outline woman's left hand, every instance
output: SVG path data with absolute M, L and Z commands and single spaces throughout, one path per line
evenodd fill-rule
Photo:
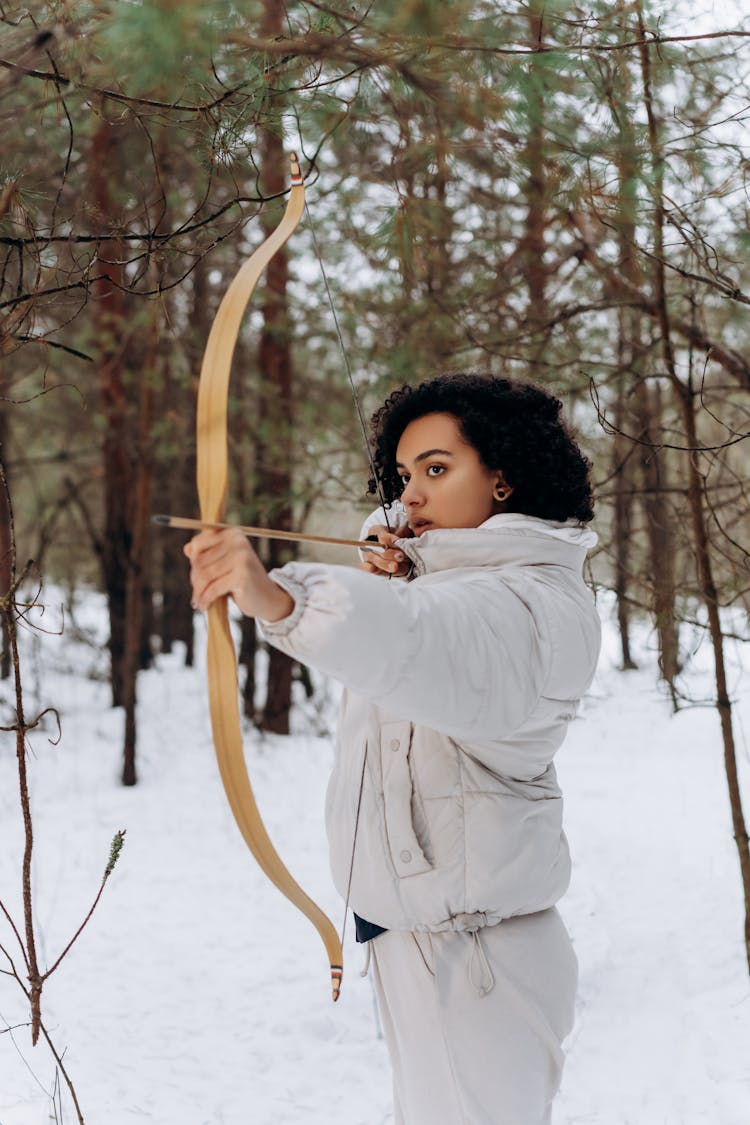
M 235 529 L 202 531 L 184 546 L 184 552 L 191 562 L 192 608 L 204 611 L 219 597 L 230 595 L 245 616 L 260 617 L 270 622 L 280 620 L 290 614 L 295 602 L 289 594 L 269 578 L 260 560 L 243 533 Z

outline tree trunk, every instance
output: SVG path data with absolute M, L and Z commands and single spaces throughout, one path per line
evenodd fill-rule
M 619 348 L 621 369 L 617 382 L 614 412 L 615 433 L 612 452 L 612 468 L 610 474 L 613 478 L 615 494 L 614 501 L 613 546 L 618 625 L 621 647 L 623 671 L 637 668 L 632 656 L 630 641 L 630 608 L 629 603 L 632 567 L 631 551 L 632 477 L 632 450 L 623 434 L 625 418 L 625 373 L 624 361 L 628 345 L 624 338 L 623 319 L 621 315 Z
M 185 665 L 191 667 L 194 661 L 194 643 L 193 612 L 190 602 L 189 564 L 183 552 L 185 537 L 177 532 L 170 532 L 161 537 L 159 544 L 161 603 L 155 626 L 160 640 L 161 652 L 170 653 L 175 643 L 180 642 L 185 645 Z M 170 500 L 168 506 L 171 513 L 191 512 L 196 505 L 192 477 L 186 474 L 186 478 L 190 483 L 189 489 L 164 489 L 164 496 Z M 182 500 L 172 500 L 175 495 L 182 495 Z M 180 478 L 179 485 L 185 484 L 184 480 Z
M 633 406 L 640 443 L 637 453 L 641 479 L 641 501 L 646 521 L 649 547 L 648 567 L 651 609 L 657 629 L 660 671 L 674 698 L 674 683 L 679 670 L 679 635 L 675 609 L 675 551 L 673 517 L 665 495 L 667 466 L 665 452 L 659 449 L 659 438 L 662 431 L 662 406 L 658 386 L 650 387 L 643 375 L 645 348 L 642 337 L 641 315 L 636 310 L 624 309 L 620 316 L 620 367 L 634 382 Z M 629 113 L 632 88 L 627 65 L 618 69 L 620 84 L 616 93 L 612 87 L 609 91 L 611 113 L 619 131 L 617 150 L 619 212 L 617 218 L 617 230 L 620 273 L 637 287 L 643 284 L 637 252 L 637 184 L 643 175 L 642 158 Z M 615 505 L 615 522 L 618 540 L 622 537 L 623 549 L 627 550 L 625 538 L 629 535 L 629 500 L 622 475 Z M 627 586 L 625 561 L 621 559 L 617 567 L 618 613 L 624 615 Z M 618 390 L 618 430 L 622 430 L 624 382 Z M 619 434 L 615 441 L 616 457 L 624 457 L 624 441 Z M 623 666 L 628 667 L 629 655 L 623 643 Z
M 118 239 L 100 243 L 92 272 L 101 278 L 93 283 L 95 332 L 99 350 L 98 362 L 101 402 L 104 421 L 103 456 L 104 518 L 101 562 L 110 622 L 109 651 L 113 706 L 124 703 L 123 664 L 126 640 L 128 562 L 132 548 L 130 501 L 132 490 L 132 467 L 124 365 L 126 326 L 123 274 L 124 247 Z M 99 227 L 103 235 L 116 228 L 116 212 L 111 190 L 111 178 L 116 176 L 119 165 L 117 129 L 102 116 L 91 141 L 90 182 Z
M 243 617 L 241 624 L 241 640 L 238 664 L 245 667 L 246 673 L 242 688 L 243 714 L 254 723 L 256 721 L 255 706 L 256 679 L 255 672 L 255 662 L 257 647 L 257 631 L 255 619 L 251 617 Z
M 7 491 L 3 490 L 0 500 L 0 596 L 5 596 L 9 593 L 12 583 L 11 529 L 10 524 L 11 514 L 7 497 Z M 2 615 L 1 637 L 2 641 L 2 652 L 0 656 L 0 678 L 9 679 L 11 672 L 11 646 L 7 615 Z M 5 407 L 0 403 L 0 459 L 5 466 L 6 481 L 8 474 L 7 420 Z
M 144 540 L 141 555 L 142 578 L 141 587 L 141 625 L 139 643 L 138 667 L 142 672 L 152 667 L 154 654 L 152 642 L 155 626 L 154 601 L 154 571 L 152 555 L 153 546 L 152 542 L 153 538 L 150 520 L 150 510 L 146 514 L 146 524 L 144 530 Z
M 744 936 L 747 964 L 750 972 L 750 845 L 739 784 L 731 702 L 727 682 L 723 633 L 721 623 L 718 593 L 712 567 L 709 536 L 703 494 L 703 482 L 699 469 L 701 457 L 695 406 L 698 395 L 689 378 L 687 384 L 679 378 L 673 350 L 664 261 L 663 157 L 651 87 L 651 61 L 640 0 L 636 0 L 639 28 L 641 69 L 655 187 L 654 196 L 656 211 L 654 256 L 655 268 L 655 295 L 658 311 L 664 364 L 682 419 L 688 452 L 686 456 L 691 527 L 697 565 L 699 586 L 707 613 L 715 665 L 716 703 L 721 729 L 734 840 L 737 848 L 744 896 Z
M 197 512 L 195 450 L 193 433 L 196 403 L 192 387 L 174 377 L 169 351 L 163 351 L 161 358 L 163 397 L 173 427 L 169 435 L 172 448 L 178 450 L 179 465 L 176 472 L 173 458 L 160 457 L 159 463 L 159 510 L 168 513 L 193 515 Z M 162 653 L 170 653 L 176 641 L 185 645 L 185 665 L 192 666 L 194 657 L 194 617 L 190 602 L 189 564 L 183 550 L 187 537 L 172 530 L 156 537 L 156 567 L 161 597 L 155 623 Z M 188 343 L 188 356 L 192 370 L 198 372 L 200 368 L 201 341 L 204 346 L 209 330 L 205 298 L 205 266 L 201 261 L 193 273 L 194 298 L 191 325 L 196 340 Z M 197 340 L 196 320 L 201 329 L 205 329 L 202 341 Z
M 188 364 L 193 376 L 190 388 L 184 389 L 172 384 L 170 363 L 166 364 L 167 378 L 173 394 L 186 402 L 186 410 L 176 412 L 179 419 L 189 419 L 189 424 L 178 431 L 185 451 L 181 472 L 169 474 L 165 486 L 165 498 L 169 512 L 184 513 L 197 513 L 195 440 L 194 423 L 199 377 L 202 359 L 211 326 L 207 261 L 203 257 L 192 272 L 192 298 L 189 321 L 190 325 L 186 348 Z M 185 644 L 185 665 L 194 666 L 194 618 L 189 597 L 189 565 L 183 551 L 185 538 L 172 534 L 162 538 L 162 595 L 161 634 L 163 651 L 170 651 L 175 640 Z
M 147 581 L 148 541 L 150 525 L 152 476 L 151 430 L 153 417 L 154 383 L 158 361 L 159 312 L 157 304 L 152 304 L 150 308 L 152 320 L 149 332 L 148 351 L 143 364 L 139 398 L 136 453 L 137 468 L 134 485 L 133 523 L 127 581 L 125 648 L 123 663 L 123 703 L 125 710 L 124 758 L 122 779 L 124 785 L 134 785 L 137 779 L 136 768 L 136 721 L 137 679 L 141 658 L 145 590 L 151 586 Z
M 744 936 L 747 964 L 750 972 L 750 846 L 739 784 L 731 702 L 727 682 L 723 634 L 720 616 L 718 595 L 712 567 L 701 477 L 698 468 L 697 454 L 687 456 L 690 511 L 700 588 L 707 611 L 715 666 L 716 704 L 720 722 L 734 840 L 737 848 L 744 894 Z M 688 445 L 695 448 L 699 445 L 694 405 L 695 395 L 691 388 L 675 383 Z
M 679 671 L 679 635 L 675 604 L 675 552 L 672 514 L 666 496 L 668 484 L 665 461 L 659 449 L 659 436 L 662 430 L 661 417 L 662 413 L 661 396 L 657 386 L 651 390 L 642 376 L 638 382 L 634 398 L 640 440 L 643 444 L 639 446 L 642 483 L 642 505 L 646 516 L 649 545 L 649 559 L 651 579 L 651 606 L 656 626 L 659 645 L 659 666 L 662 677 L 674 695 L 676 677 Z
M 526 209 L 521 258 L 527 294 L 526 320 L 529 333 L 529 358 L 533 368 L 542 362 L 547 343 L 547 333 L 541 329 L 547 317 L 547 267 L 545 261 L 545 235 L 548 218 L 548 190 L 545 166 L 545 107 L 544 70 L 535 66 L 534 55 L 530 55 L 528 76 L 529 90 L 526 102 L 526 142 L 522 159 L 525 170 L 524 194 Z M 542 0 L 531 0 L 528 12 L 529 33 L 531 41 L 541 50 L 545 35 L 544 18 L 545 11 Z

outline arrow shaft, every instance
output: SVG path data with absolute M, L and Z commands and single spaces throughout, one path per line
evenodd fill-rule
M 367 541 L 312 535 L 295 532 L 218 522 L 203 521 L 199 519 L 166 515 L 157 515 L 152 517 L 152 522 L 161 526 L 187 530 L 217 530 L 234 529 L 239 530 L 249 538 L 257 538 L 330 544 L 368 549 L 378 548 L 379 544 L 374 541 Z

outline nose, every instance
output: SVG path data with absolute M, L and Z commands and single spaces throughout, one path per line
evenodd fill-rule
M 418 488 L 413 477 L 404 486 L 400 499 L 405 508 L 413 508 L 418 506 L 423 502 L 424 498 L 421 492 Z

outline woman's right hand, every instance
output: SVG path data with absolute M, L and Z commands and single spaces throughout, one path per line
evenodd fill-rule
M 359 564 L 359 568 L 371 574 L 383 574 L 393 577 L 402 577 L 409 573 L 412 563 L 400 549 L 391 547 L 395 540 L 412 537 L 412 533 L 408 525 L 404 524 L 393 531 L 384 525 L 375 525 L 369 528 L 369 537 L 375 536 L 377 540 L 385 549 L 381 551 L 366 551 L 363 547 L 364 561 Z

